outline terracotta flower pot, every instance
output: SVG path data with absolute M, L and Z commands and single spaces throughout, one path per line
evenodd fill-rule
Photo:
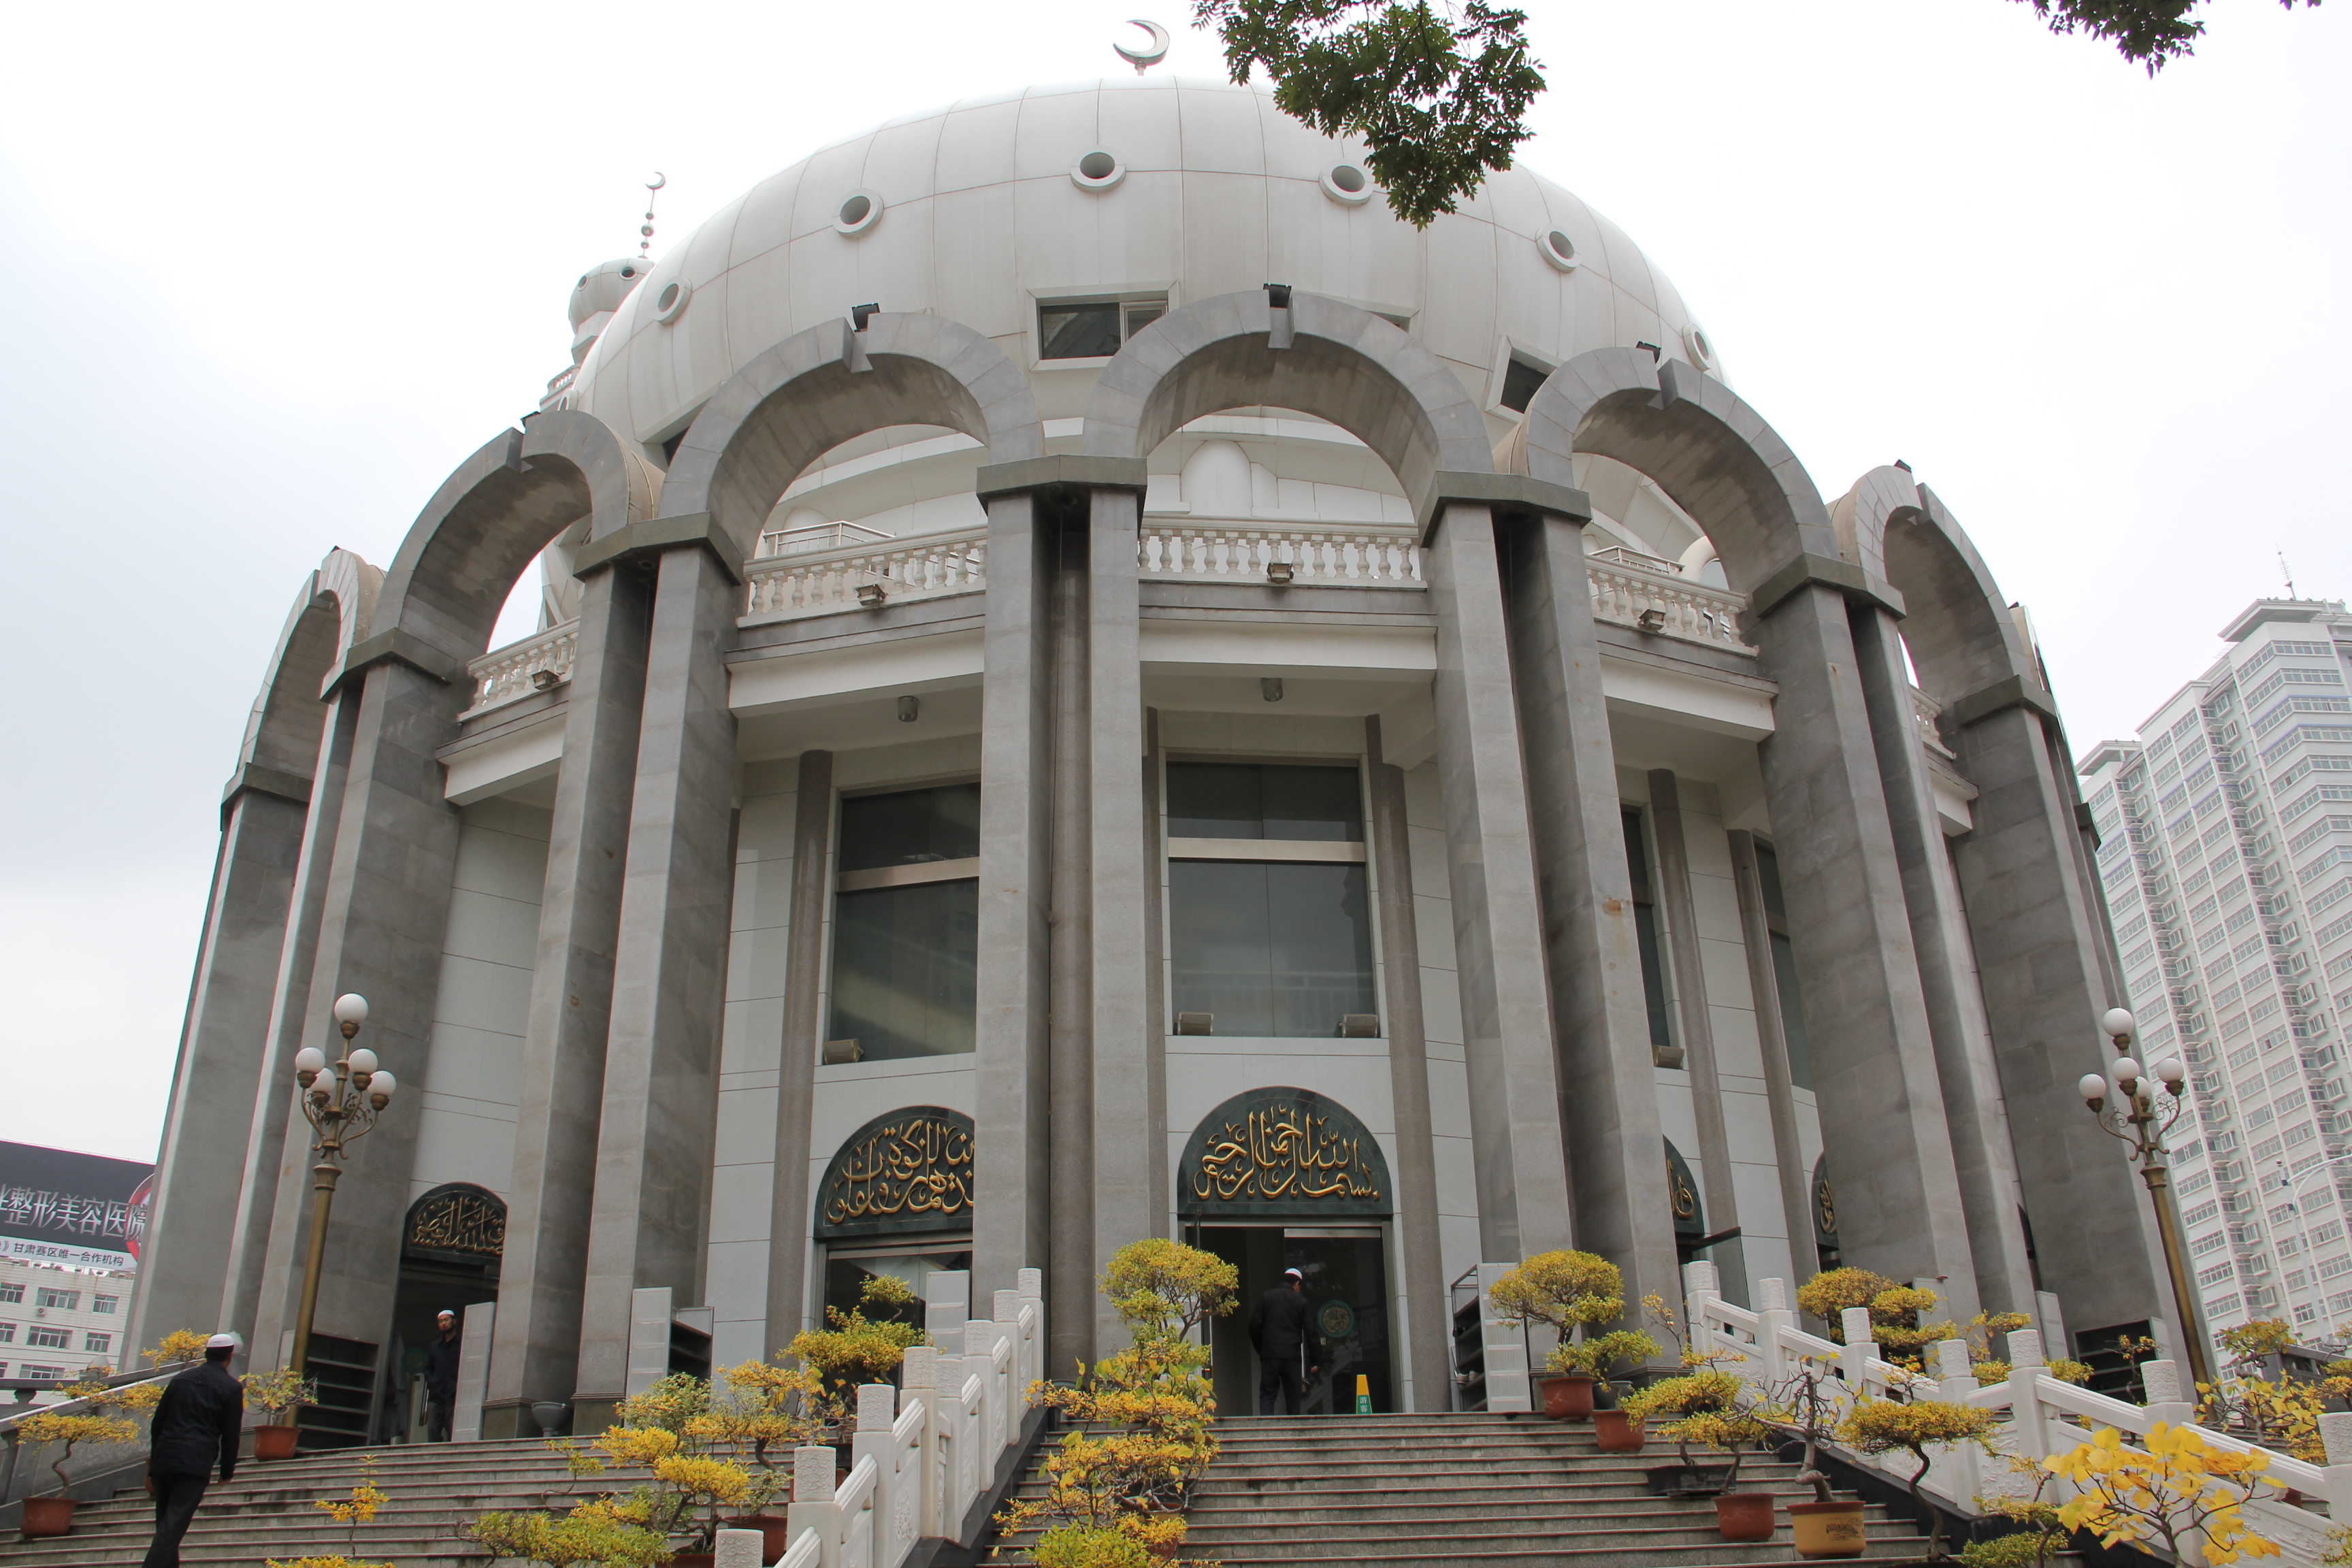
M 1850 1558 L 1861 1555 L 1865 1549 L 1864 1506 L 1860 1500 L 1824 1502 L 1799 1502 L 1783 1505 L 1792 1520 L 1795 1548 L 1800 1556 L 1808 1559 Z
M 1164 1561 L 1176 1561 L 1179 1548 L 1177 1542 L 1152 1542 L 1146 1548 L 1153 1559 Z
M 1596 1410 L 1592 1415 L 1599 1449 L 1608 1453 L 1639 1453 L 1645 1445 L 1645 1435 L 1643 1426 L 1621 1410 Z
M 299 1428 L 292 1425 L 267 1425 L 255 1426 L 255 1458 L 258 1461 L 287 1459 L 295 1456 Z
M 1719 1531 L 1725 1540 L 1735 1542 L 1760 1542 L 1771 1540 L 1776 1532 L 1775 1497 L 1769 1493 L 1726 1493 L 1716 1498 L 1715 1502 Z
M 1590 1419 L 1594 1412 L 1593 1392 L 1596 1378 L 1572 1373 L 1546 1376 L 1538 1380 L 1542 1389 L 1545 1415 L 1550 1419 L 1578 1421 Z
M 729 1529 L 761 1531 L 763 1539 L 761 1562 L 771 1564 L 780 1560 L 790 1547 L 791 1538 L 788 1517 L 763 1514 L 745 1517 L 730 1521 Z
M 23 1504 L 19 1532 L 25 1537 L 63 1536 L 69 1531 L 77 1500 L 64 1497 L 26 1499 Z
M 674 1556 L 669 1560 L 672 1568 L 714 1568 L 716 1553 L 681 1553 Z

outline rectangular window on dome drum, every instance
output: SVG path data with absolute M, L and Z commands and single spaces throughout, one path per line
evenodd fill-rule
M 1168 889 L 1173 1014 L 1207 1016 L 1206 1026 L 1183 1030 L 1227 1036 L 1292 1037 L 1368 1034 L 1377 1027 L 1378 1006 L 1363 814 L 1358 769 L 1352 767 L 1171 761 L 1167 769 Z
M 1038 306 L 1039 359 L 1049 360 L 1099 358 L 1116 354 L 1125 341 L 1167 311 L 1167 297 L 1163 294 L 1130 298 L 1041 301 Z
M 899 1059 L 972 1052 L 976 993 L 979 785 L 965 784 L 845 798 L 841 802 L 827 1061 Z

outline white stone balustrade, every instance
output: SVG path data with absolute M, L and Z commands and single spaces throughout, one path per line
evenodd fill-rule
M 1685 580 L 1665 571 L 1595 555 L 1586 559 L 1595 618 L 1751 655 L 1757 651 L 1741 639 L 1738 619 L 1746 605 L 1745 595 Z M 1655 622 L 1643 626 L 1642 616 L 1654 613 Z M 1622 550 L 1603 553 L 1628 558 Z
M 1913 687 L 1911 695 L 1915 717 L 1924 745 L 1932 752 L 1949 759 L 1956 755 L 1944 744 L 1937 723 L 1943 705 L 1918 689 Z
M 468 719 L 539 691 L 569 682 L 577 649 L 578 623 L 576 618 L 489 652 L 469 662 L 468 672 L 475 683 L 474 701 L 461 717 Z
M 1998 1458 L 1970 1443 L 1936 1447 L 1921 1489 L 1960 1514 L 1979 1512 L 1981 1495 L 2031 1489 L 2008 1469 L 2006 1456 L 2044 1458 L 2076 1447 L 2102 1427 L 2116 1427 L 2127 1444 L 2160 1422 L 2177 1426 L 2192 1418 L 2177 1363 L 2152 1360 L 2138 1368 L 2148 1404 L 2137 1405 L 2060 1381 L 2050 1373 L 2039 1332 L 2025 1329 L 2006 1336 L 2010 1375 L 2000 1382 L 1979 1387 L 1961 1349 L 1948 1342 L 1937 1348 L 1932 1379 L 1892 1364 L 1876 1356 L 1866 1310 L 1849 1310 L 1843 1316 L 1843 1346 L 1799 1329 L 1784 1280 L 1760 1280 L 1759 1310 L 1745 1310 L 1720 1299 L 1711 1265 L 1691 1264 L 1685 1268 L 1685 1302 L 1692 1350 L 1718 1356 L 1759 1403 L 1785 1400 L 1793 1375 L 1807 1363 L 1822 1370 L 1832 1426 L 1862 1397 L 1937 1398 L 1993 1411 L 2000 1420 L 1992 1436 Z M 2337 1519 L 2352 1511 L 2352 1415 L 2320 1418 L 2328 1462 L 2322 1467 L 2268 1450 L 2267 1477 L 2325 1503 Z M 2247 1506 L 2250 1524 L 2281 1548 L 2280 1568 L 2318 1568 L 2328 1549 L 2326 1519 L 2276 1500 L 2273 1492 Z M 1874 1459 L 1829 1445 L 1846 1462 L 1906 1480 L 1914 1463 L 1906 1453 Z M 2244 1454 L 2260 1447 L 2229 1433 L 2200 1426 L 2200 1435 L 2211 1447 Z M 2063 1502 L 2073 1491 L 2070 1483 L 2052 1477 L 2044 1500 Z
M 860 589 L 878 584 L 887 603 L 977 592 L 985 584 L 985 535 L 981 530 L 919 539 L 761 557 L 746 563 L 746 620 L 782 619 L 860 607 Z
M 1267 582 L 1269 565 L 1288 563 L 1295 583 L 1328 585 L 1350 583 L 1423 585 L 1422 553 L 1412 531 L 1145 522 L 1139 539 L 1139 574 L 1147 579 Z

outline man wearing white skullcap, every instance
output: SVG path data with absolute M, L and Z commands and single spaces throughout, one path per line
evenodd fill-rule
M 227 1365 L 241 1345 L 235 1334 L 218 1333 L 207 1340 L 203 1365 L 180 1373 L 165 1388 L 152 1420 L 148 1484 L 156 1504 L 157 1530 L 142 1568 L 180 1568 L 179 1547 L 205 1491 L 216 1461 L 224 1485 L 231 1479 L 236 1464 L 244 1404 L 243 1388 Z

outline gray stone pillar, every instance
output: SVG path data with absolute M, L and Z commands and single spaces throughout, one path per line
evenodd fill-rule
M 661 552 L 654 594 L 641 733 L 637 751 L 589 1237 L 574 1415 L 575 1430 L 599 1431 L 625 1388 L 632 1290 L 667 1287 L 680 1302 L 700 1302 L 711 1142 L 715 1134 L 725 964 L 730 944 L 734 800 L 739 768 L 725 659 L 741 606 L 736 577 L 702 543 Z
M 1738 1227 L 1739 1220 L 1714 1038 L 1708 989 L 1691 883 L 1690 861 L 1675 774 L 1662 768 L 1646 773 L 1658 862 L 1655 889 L 1666 920 L 1677 1011 L 1702 1159 L 1706 1228 L 1709 1234 Z M 1737 1237 L 1710 1249 L 1726 1299 L 1744 1308 L 1748 1300 L 1744 1247 Z
M 609 565 L 582 584 L 577 647 L 564 713 L 564 747 L 557 781 L 518 1102 L 512 1182 L 483 1424 L 485 1436 L 499 1438 L 530 1435 L 530 1403 L 567 1400 L 574 1390 L 588 1237 L 586 1196 L 593 1192 L 632 795 L 643 710 L 651 606 L 648 584 L 635 569 Z
M 1439 626 L 1434 687 L 1440 784 L 1445 812 L 1448 868 L 1463 1010 L 1483 1257 L 1503 1262 L 1575 1244 L 1562 1129 L 1562 1102 L 1528 796 L 1491 510 L 1481 503 L 1448 502 L 1432 532 L 1426 552 L 1431 602 Z M 1633 1247 L 1630 1235 L 1586 1239 L 1598 1251 Z M 1652 1142 L 1640 1156 L 1645 1167 L 1661 1164 Z
M 1759 748 L 1785 897 L 1822 1125 L 1838 1130 L 1827 1147 L 1828 1173 L 1837 1194 L 1842 1249 L 1847 1262 L 1900 1279 L 1974 1280 L 1974 1271 L 1912 935 L 1843 588 L 1809 575 L 1759 595 L 1745 626 L 1761 649 L 1763 671 L 1780 683 L 1773 733 Z
M 1166 936 L 1164 928 L 1165 860 L 1162 845 L 1164 762 L 1160 738 L 1158 710 L 1145 710 L 1145 753 L 1142 763 L 1143 888 L 1145 998 L 1144 1007 L 1148 1126 L 1156 1129 L 1146 1153 L 1147 1188 L 1159 1216 L 1157 1234 L 1167 1234 L 1175 1203 L 1168 1141 L 1166 1050 L 1170 1017 L 1166 996 Z
M 1382 960 L 1381 979 L 1397 1158 L 1392 1166 L 1399 1254 L 1407 1315 L 1404 1350 L 1414 1389 L 1412 1409 L 1423 1413 L 1451 1410 L 1451 1311 L 1439 1240 L 1433 1126 L 1403 771 L 1384 761 L 1380 719 L 1365 720 L 1370 849 L 1378 882 L 1377 915 Z
M 1857 664 L 1869 716 L 1930 1029 L 1974 1268 L 1970 1280 L 1947 1280 L 1945 1308 L 1964 1322 L 1979 1310 L 2033 1312 L 2033 1288 L 2016 1204 L 2016 1174 L 1993 1062 L 1982 1038 L 1964 932 L 1952 928 L 1958 905 L 1906 667 L 1902 637 L 1892 615 L 1881 606 L 1857 603 L 1850 610 Z
M 247 1151 L 233 1134 L 247 1123 L 263 1083 L 273 1078 L 268 1026 L 307 817 L 308 779 L 278 774 L 266 785 L 236 781 L 223 810 L 224 823 L 155 1174 L 154 1194 L 126 1330 L 131 1351 L 151 1345 L 176 1329 L 213 1330 L 226 1281 Z
M 1165 1027 L 1150 1006 L 1150 939 L 1145 904 L 1155 823 L 1146 823 L 1142 768 L 1146 747 L 1139 643 L 1138 534 L 1141 495 L 1133 489 L 1099 488 L 1090 492 L 1087 552 L 1086 683 L 1087 708 L 1089 1014 L 1093 1057 L 1092 1107 L 1094 1258 L 1085 1276 L 1090 1287 L 1121 1246 L 1168 1232 L 1169 1193 L 1153 1185 L 1148 1151 L 1167 1148 L 1164 1118 L 1153 1119 L 1152 1040 Z M 1092 1290 L 1097 1349 L 1118 1348 L 1128 1336 L 1105 1295 Z
M 247 1109 L 247 1131 L 240 1181 L 224 1261 L 224 1279 L 215 1319 L 217 1327 L 254 1335 L 278 1196 L 284 1185 L 285 1146 L 289 1125 L 302 1127 L 293 1100 L 292 1057 L 304 1042 L 311 978 L 359 721 L 362 681 L 345 680 L 330 698 L 278 962 L 264 1042 L 264 1063 Z M 274 1356 L 275 1347 L 255 1340 L 252 1347 Z M 265 1369 L 273 1363 L 265 1359 L 252 1363 Z
M 784 986 L 784 1003 L 774 1146 L 767 1300 L 767 1333 L 770 1350 L 782 1347 L 808 1322 L 810 1300 L 806 1271 L 812 1221 L 809 1188 L 814 1071 L 823 1038 L 824 919 L 829 894 L 828 855 L 833 816 L 833 752 L 818 750 L 803 752 L 799 762 Z
M 1047 963 L 1052 833 L 1047 591 L 1054 572 L 1055 527 L 1026 489 L 984 496 L 988 520 L 979 898 L 977 919 L 974 1289 L 977 1300 L 1016 1286 L 1019 1268 L 1041 1266 L 1048 1252 Z M 1066 1363 L 1056 1357 L 1050 1374 L 1064 1376 Z
M 395 1075 L 421 1084 L 427 1058 L 460 822 L 458 811 L 446 801 L 437 750 L 450 739 L 472 689 L 460 672 L 454 682 L 387 654 L 345 679 L 362 684 L 356 731 L 299 1040 L 330 1051 L 341 1042 L 331 1018 L 334 997 L 353 991 L 370 1000 L 371 1015 L 362 1039 Z M 337 1188 L 325 1247 L 313 1333 L 383 1344 L 400 1266 L 400 1227 L 410 1201 L 417 1117 L 412 1100 L 399 1100 L 352 1148 Z M 291 1088 L 280 1084 L 279 1114 L 290 1116 L 254 1340 L 257 1358 L 272 1358 L 299 1306 L 312 1201 L 306 1126 L 293 1111 Z
M 1091 754 L 1087 699 L 1087 514 L 1080 513 L 1059 530 L 1046 605 L 1051 651 L 1050 701 L 1051 921 L 1048 942 L 1048 1229 L 1045 1281 L 1049 1365 L 1063 1367 L 1096 1360 L 1094 1057 L 1092 1001 L 1092 791 L 1087 778 Z
M 1741 829 L 1727 834 L 1740 925 L 1758 1027 L 1780 1200 L 1795 1269 L 1801 1281 L 1816 1270 L 1818 1256 L 1812 1215 L 1810 1171 L 1804 1160 L 1793 1095 L 1793 1079 L 1753 836 Z
M 2060 1297 L 2069 1326 L 2085 1331 L 2150 1319 L 2180 1325 L 2161 1267 L 2147 1197 L 2121 1152 L 2086 1113 L 2072 1085 L 2082 1073 L 2105 1070 L 2114 1057 L 2097 1025 L 2110 1001 L 2098 955 L 2105 919 L 2092 884 L 2079 873 L 2071 791 L 2049 744 L 2047 697 L 2013 680 L 1947 702 L 1944 730 L 1963 773 L 1978 789 L 1971 831 L 1953 845 L 2017 1165 L 2037 1236 L 2042 1288 Z M 2078 1232 L 2086 1215 L 2138 1224 L 2140 1245 L 2086 1247 L 2059 1244 Z
M 1616 776 L 1580 526 L 1569 517 L 1552 513 L 1501 530 L 1510 565 L 1507 597 L 1510 668 L 1533 813 L 1533 841 L 1541 894 L 1543 957 L 1549 977 L 1549 1023 L 1558 1041 L 1576 1244 L 1619 1264 L 1630 1303 L 1653 1291 L 1680 1301 L 1664 1147 Z

